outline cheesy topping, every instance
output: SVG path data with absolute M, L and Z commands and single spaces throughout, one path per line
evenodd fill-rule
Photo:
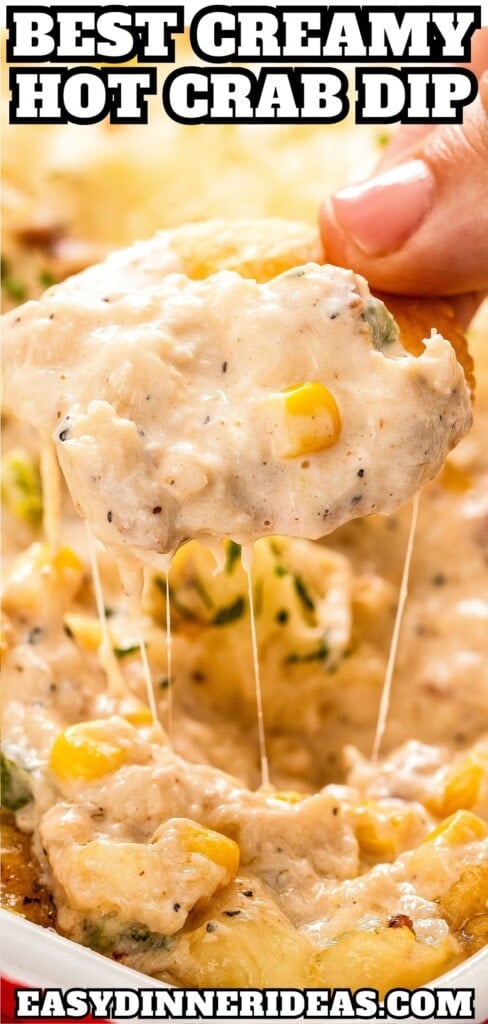
M 144 286 L 144 267 L 155 250 L 154 240 L 118 256 L 116 266 L 134 269 L 133 287 L 112 289 L 112 261 L 49 290 L 41 301 L 29 303 L 5 317 L 5 387 L 8 404 L 22 418 L 52 433 L 61 465 L 76 506 L 106 546 L 147 560 L 174 550 L 189 537 L 212 543 L 226 536 L 244 544 L 268 534 L 319 538 L 349 519 L 376 511 L 388 513 L 402 505 L 439 470 L 447 454 L 471 424 L 469 391 L 451 345 L 433 330 L 419 358 L 405 353 L 395 324 L 380 301 L 373 299 L 364 280 L 350 271 L 310 264 L 288 271 L 264 285 L 226 270 L 196 282 L 177 272 Z M 159 265 L 172 265 L 162 243 Z

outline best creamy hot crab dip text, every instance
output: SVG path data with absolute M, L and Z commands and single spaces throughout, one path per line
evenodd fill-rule
M 8 315 L 6 402 L 24 421 L 6 415 L 3 475 L 7 559 L 4 590 L 3 711 L 3 799 L 24 834 L 32 835 L 38 867 L 16 854 L 19 833 L 7 821 L 6 899 L 12 907 L 109 956 L 180 986 L 414 987 L 438 975 L 482 946 L 487 936 L 488 863 L 488 711 L 486 611 L 486 367 L 476 338 L 478 389 L 474 431 L 447 455 L 470 423 L 469 394 L 453 351 L 431 322 L 420 358 L 404 352 L 390 316 L 352 272 L 323 267 L 314 232 L 277 236 L 264 228 L 269 258 L 239 246 L 229 227 L 224 264 L 197 226 L 123 251 Z M 285 212 L 288 203 L 248 185 L 259 153 L 259 181 L 266 181 L 266 150 L 243 132 L 221 135 L 207 158 L 229 166 L 215 197 L 215 175 L 199 167 L 199 189 L 179 188 L 177 169 L 198 164 L 197 153 L 182 161 L 176 137 L 150 158 L 173 190 L 166 218 L 152 204 L 141 229 L 140 180 L 128 168 L 136 147 L 119 154 L 125 132 L 106 138 L 98 125 L 91 176 L 90 149 L 70 173 L 65 150 L 52 148 L 65 167 L 55 191 L 60 209 L 49 208 L 50 172 L 38 157 L 47 191 L 41 204 L 19 135 L 15 187 L 44 218 L 23 221 L 15 189 L 10 193 L 7 274 L 11 299 L 29 297 L 14 282 L 63 277 L 88 259 L 80 239 L 54 232 L 57 215 L 86 228 L 91 263 L 96 257 L 94 210 L 113 210 L 117 189 L 92 206 L 103 151 L 116 163 L 125 213 L 104 220 L 109 243 L 126 243 L 178 211 L 178 222 L 225 208 L 237 215 L 254 196 L 256 213 Z M 108 685 L 90 563 L 79 518 L 64 492 L 60 547 L 46 543 L 41 518 L 53 480 L 44 463 L 44 495 L 39 484 L 39 436 L 25 421 L 50 432 L 76 501 L 105 545 L 96 546 L 108 640 L 117 671 Z M 370 760 L 404 554 L 409 511 L 380 516 L 363 513 L 394 511 L 423 486 L 410 586 L 387 726 L 378 763 Z M 248 582 L 238 546 L 257 536 L 251 574 L 270 785 L 260 787 Z M 107 548 L 159 563 L 146 568 L 140 615 L 134 619 Z M 295 137 L 273 127 L 286 152 L 283 174 L 309 154 L 309 171 L 331 163 L 314 153 L 315 128 Z M 159 722 L 147 707 L 140 643 L 145 642 Z M 323 187 L 323 171 L 305 214 L 313 218 Z M 225 536 L 218 572 L 208 545 Z M 166 579 L 166 553 L 190 536 L 198 538 L 179 547 Z M 171 668 L 168 674 L 166 593 L 172 629 Z M 299 538 L 320 537 L 343 522 L 322 544 Z M 235 146 L 242 180 L 235 182 Z

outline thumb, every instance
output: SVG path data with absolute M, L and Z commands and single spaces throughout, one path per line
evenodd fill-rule
M 332 262 L 352 267 L 366 277 L 373 288 L 403 294 L 445 295 L 484 290 L 488 287 L 488 72 L 480 80 L 478 97 L 466 110 L 464 124 L 440 126 L 420 135 L 405 152 L 398 153 L 394 163 L 366 182 L 348 187 L 335 194 L 321 209 L 321 228 L 326 256 Z

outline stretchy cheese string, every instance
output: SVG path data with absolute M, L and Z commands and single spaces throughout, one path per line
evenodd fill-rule
M 398 647 L 400 633 L 408 591 L 409 576 L 413 551 L 415 534 L 417 525 L 420 495 L 418 492 L 413 499 L 410 525 L 396 613 L 382 693 L 379 707 L 375 737 L 371 761 L 377 761 L 381 744 L 384 735 L 390 704 L 392 682 Z
M 142 626 L 140 626 L 139 633 L 140 653 L 143 672 L 143 676 L 145 684 L 149 707 L 152 715 L 153 722 L 157 722 L 158 718 L 151 672 L 148 660 L 146 643 L 143 634 Z
M 98 651 L 100 663 L 107 676 L 110 697 L 117 701 L 132 694 L 127 685 L 114 652 L 108 626 L 100 574 L 93 535 L 88 523 L 85 523 L 87 533 L 89 554 L 97 612 L 100 624 L 102 639 Z M 139 644 L 142 667 L 148 702 L 153 722 L 158 721 L 150 668 L 148 663 L 146 646 L 141 625 L 139 627 Z M 140 623 L 140 614 L 136 619 Z M 131 614 L 135 617 L 131 606 Z
M 40 454 L 40 467 L 43 503 L 43 527 L 47 542 L 54 553 L 58 552 L 60 541 L 61 513 L 61 483 L 60 470 L 53 441 L 48 431 L 41 429 L 40 434 L 41 443 Z
M 102 639 L 98 649 L 100 663 L 107 677 L 108 687 L 110 696 L 116 699 L 120 699 L 127 695 L 127 686 L 114 652 L 108 627 L 100 575 L 94 540 L 89 524 L 85 522 L 89 556 L 97 613 L 99 619 Z
M 251 573 L 253 548 L 251 544 L 248 549 L 242 548 L 242 564 L 247 576 L 250 626 L 255 692 L 257 720 L 257 725 L 260 765 L 262 788 L 270 785 L 269 763 L 267 753 L 262 698 L 262 692 L 256 632 L 254 604 Z

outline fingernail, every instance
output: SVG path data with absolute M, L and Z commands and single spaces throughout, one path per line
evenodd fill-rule
M 432 207 L 434 194 L 434 179 L 427 165 L 422 160 L 411 160 L 364 182 L 344 188 L 333 196 L 331 201 L 336 219 L 360 249 L 368 255 L 374 256 L 385 255 L 396 251 L 419 227 Z

